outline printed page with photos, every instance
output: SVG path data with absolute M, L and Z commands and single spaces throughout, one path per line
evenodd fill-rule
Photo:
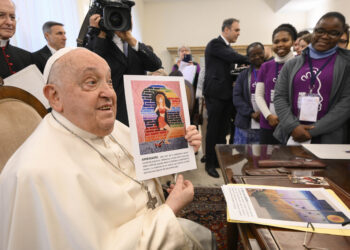
M 251 223 L 261 224 L 306 231 L 312 230 L 310 226 L 308 229 L 308 223 L 312 223 L 316 231 L 315 232 L 350 236 L 350 225 L 341 225 L 350 220 L 350 211 L 331 190 L 327 190 L 323 188 L 291 188 L 255 185 L 233 184 L 221 186 L 227 203 L 228 211 L 228 221 L 232 222 Z
M 186 128 L 190 125 L 190 121 L 185 86 L 183 77 L 147 76 L 142 76 L 124 75 L 124 83 L 128 114 L 133 150 L 134 159 L 136 170 L 136 177 L 139 181 L 186 171 L 197 168 L 193 148 L 190 146 L 185 138 Z

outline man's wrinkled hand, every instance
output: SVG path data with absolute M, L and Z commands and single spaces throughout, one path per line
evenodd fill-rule
M 191 125 L 187 127 L 186 132 L 185 138 L 193 148 L 195 152 L 198 152 L 198 150 L 201 144 L 202 138 L 201 134 L 199 132 L 194 125 Z
M 171 186 L 168 191 L 169 195 L 165 202 L 173 211 L 176 214 L 193 200 L 194 194 L 194 188 L 192 184 L 189 180 L 184 180 L 184 178 L 182 175 L 178 175 L 177 179 L 176 184 Z

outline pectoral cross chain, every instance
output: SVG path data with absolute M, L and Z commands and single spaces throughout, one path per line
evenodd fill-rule
M 155 209 L 155 204 L 156 206 L 157 201 L 156 197 L 152 197 L 151 194 L 147 188 L 147 193 L 148 197 L 147 206 L 149 209 Z

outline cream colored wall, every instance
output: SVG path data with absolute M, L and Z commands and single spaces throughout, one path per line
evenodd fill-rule
M 308 17 L 307 22 L 309 27 L 314 27 L 316 23 L 322 15 L 329 11 L 338 11 L 342 13 L 346 18 L 347 22 L 350 23 L 350 9 L 349 0 L 326 0 L 325 3 L 320 6 L 319 6 L 308 13 Z
M 222 20 L 231 17 L 239 18 L 241 26 L 241 34 L 236 44 L 248 44 L 255 41 L 259 41 L 266 44 L 271 44 L 271 34 L 275 27 L 284 22 L 290 22 L 298 29 L 302 29 L 306 28 L 306 14 L 301 12 L 287 13 L 274 13 L 264 0 L 248 0 L 244 1 L 238 0 L 202 0 L 184 1 L 180 0 L 178 1 L 168 1 L 144 2 L 144 23 L 143 27 L 144 33 L 144 42 L 151 45 L 157 54 L 162 60 L 164 67 L 168 73 L 172 64 L 170 56 L 166 48 L 184 44 L 192 46 L 205 46 L 213 38 L 220 35 Z
M 79 13 L 78 12 L 80 23 L 81 24 L 83 23 L 85 16 L 89 8 L 89 6 L 90 0 L 76 0 L 77 2 L 78 9 Z
M 184 44 L 191 46 L 205 46 L 213 38 L 219 35 L 223 19 L 233 17 L 240 19 L 241 23 L 241 35 L 237 41 L 237 45 L 245 45 L 255 41 L 259 41 L 265 44 L 270 44 L 272 31 L 278 25 L 285 22 L 291 23 L 299 30 L 313 27 L 322 14 L 328 11 L 341 11 L 350 21 L 350 6 L 347 0 L 327 0 L 322 4 L 307 12 L 285 12 L 281 11 L 276 13 L 266 4 L 266 0 L 199 0 L 153 1 L 135 0 L 136 4 L 133 8 L 134 34 L 141 41 L 152 46 L 157 54 L 162 60 L 164 66 L 167 72 L 171 70 L 172 63 L 170 55 L 166 48 L 180 46 Z M 79 15 L 81 22 L 85 16 L 90 0 L 77 0 L 80 12 Z

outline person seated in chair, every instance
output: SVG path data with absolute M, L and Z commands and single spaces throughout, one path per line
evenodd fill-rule
M 44 71 L 44 78 L 47 84 L 44 88 L 44 93 L 54 111 L 46 116 L 33 133 L 8 161 L 0 176 L 0 248 L 10 250 L 21 249 L 52 250 L 69 249 L 200 249 L 212 245 L 207 243 L 200 244 L 195 236 L 189 231 L 191 227 L 185 225 L 196 225 L 196 231 L 207 239 L 212 240 L 210 231 L 202 226 L 186 220 L 177 218 L 176 214 L 193 199 L 194 191 L 192 183 L 179 175 L 175 184 L 170 185 L 168 198 L 164 201 L 163 192 L 158 179 L 140 181 L 136 179 L 134 161 L 131 151 L 129 128 L 114 119 L 117 111 L 116 98 L 111 79 L 111 71 L 106 61 L 96 54 L 84 48 L 64 48 L 53 55 L 48 61 Z M 196 152 L 201 144 L 201 136 L 194 126 L 188 126 L 185 137 Z

